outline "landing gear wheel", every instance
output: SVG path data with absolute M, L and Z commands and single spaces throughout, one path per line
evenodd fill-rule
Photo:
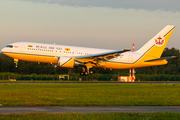
M 85 74 L 82 72 L 79 74 L 82 76 Z
M 88 73 L 87 71 L 83 73 L 85 74 L 83 75 L 86 75 L 87 77 Z
M 90 71 L 89 74 L 92 75 L 93 73 L 93 71 Z
M 83 75 L 87 76 L 88 74 L 87 70 L 86 72 L 81 72 L 80 75 L 83 76 Z

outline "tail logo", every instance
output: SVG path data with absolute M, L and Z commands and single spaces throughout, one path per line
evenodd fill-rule
M 159 36 L 156 40 L 155 38 L 155 43 L 157 46 L 161 46 L 164 45 L 165 41 L 165 39 Z

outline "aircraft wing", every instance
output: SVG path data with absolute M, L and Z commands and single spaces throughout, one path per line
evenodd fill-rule
M 84 56 L 78 56 L 74 59 L 79 62 L 84 62 L 82 63 L 87 62 L 93 62 L 91 63 L 96 62 L 97 63 L 101 61 L 108 61 L 113 58 L 117 58 L 115 57 L 120 56 L 120 54 L 131 50 L 129 49 L 124 49 L 122 50 L 114 51 L 103 53 L 90 55 Z

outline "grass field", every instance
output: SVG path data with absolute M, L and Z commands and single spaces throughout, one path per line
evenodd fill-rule
M 0 119 L 13 120 L 179 120 L 180 118 L 180 113 L 92 113 L 86 114 L 74 113 L 56 114 L 37 113 L 36 113 L 31 113 L 27 114 L 13 114 L 1 115 L 0 113 Z
M 180 84 L 114 84 L 105 84 L 101 83 L 93 84 L 85 84 L 83 83 L 79 84 L 75 83 L 71 84 L 48 84 L 42 83 L 44 84 L 32 83 L 24 84 L 18 83 L 20 84 L 0 84 L 0 106 L 158 106 L 180 106 Z
M 13 78 L 11 82 L 11 80 L 0 80 L 0 83 L 5 82 L 10 83 L 25 82 L 31 83 L 31 82 L 35 83 L 33 82 L 57 82 L 55 83 L 59 82 L 57 83 L 67 82 L 80 83 L 95 82 L 102 83 L 106 82 L 115 83 L 119 83 L 119 81 L 78 81 L 64 80 L 63 81 L 57 80 L 21 80 L 13 81 Z M 171 82 L 176 83 L 180 83 L 180 81 L 139 81 L 141 82 L 135 81 L 135 83 L 144 83 L 148 82 L 149 84 L 149 82 L 154 83 L 173 83 Z

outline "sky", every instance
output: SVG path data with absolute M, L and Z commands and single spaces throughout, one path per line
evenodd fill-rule
M 8 44 L 15 42 L 34 42 L 47 43 L 76 46 L 111 49 L 118 50 L 128 48 L 132 49 L 132 44 L 135 43 L 135 48 L 138 49 L 143 45 L 167 25 L 175 25 L 176 27 L 167 45 L 168 49 L 174 47 L 180 50 L 180 40 L 179 42 L 180 34 L 180 0 L 112 0 L 0 0 L 0 50 Z

